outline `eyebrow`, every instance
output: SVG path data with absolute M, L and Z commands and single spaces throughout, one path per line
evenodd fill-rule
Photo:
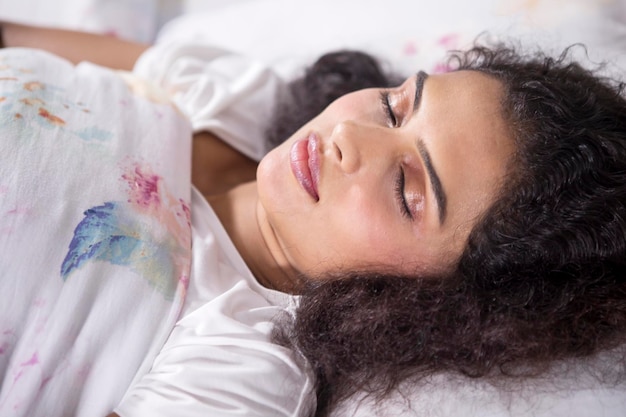
M 428 78 L 428 74 L 423 71 L 419 71 L 416 76 L 415 83 L 416 88 L 415 89 L 415 94 L 413 108 L 413 112 L 417 111 L 420 103 L 425 80 Z
M 443 189 L 439 176 L 432 163 L 431 157 L 425 144 L 421 138 L 418 138 L 416 143 L 419 152 L 422 158 L 428 174 L 430 185 L 436 200 L 438 208 L 440 224 L 443 224 L 446 216 L 447 208 L 447 197 Z M 428 76 L 428 74 L 420 70 L 417 74 L 415 83 L 416 87 L 413 109 L 413 114 L 418 110 L 421 100 L 425 81 Z

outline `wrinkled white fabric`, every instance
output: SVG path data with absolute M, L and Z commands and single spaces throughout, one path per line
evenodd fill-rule
M 296 416 L 306 414 L 314 402 L 311 381 L 292 352 L 270 341 L 274 318 L 292 308 L 296 298 L 263 288 L 254 278 L 205 199 L 195 189 L 192 194 L 192 265 L 191 279 L 182 317 L 176 325 L 155 361 L 151 370 L 130 388 L 116 411 L 122 417 L 145 416 Z M 163 88 L 190 120 L 194 131 L 210 131 L 247 156 L 259 161 L 265 152 L 263 134 L 276 97 L 285 86 L 280 78 L 258 62 L 209 45 L 184 42 L 156 44 L 140 57 L 134 69 L 135 74 L 154 82 Z
M 147 50 L 138 60 L 134 68 L 133 72 L 160 85 L 183 112 L 190 118 L 194 132 L 203 131 L 210 131 L 243 154 L 257 161 L 265 154 L 264 133 L 273 110 L 276 99 L 285 85 L 283 80 L 273 71 L 259 61 L 204 43 L 184 42 L 174 41 L 156 45 Z
M 272 343 L 269 338 L 275 316 L 294 303 L 293 297 L 266 289 L 259 285 L 246 266 L 210 207 L 195 189 L 192 196 L 193 268 L 184 317 L 177 323 L 165 345 L 157 357 L 150 372 L 129 390 L 116 411 L 121 416 L 140 416 L 165 417 L 184 415 L 189 417 L 202 416 L 298 416 L 310 409 L 313 400 L 310 381 L 289 350 Z
M 191 229 L 189 225 L 191 126 L 175 107 L 135 77 L 87 63 L 75 66 L 65 60 L 37 49 L 0 49 L 0 296 L 0 416 L 47 417 L 84 416 L 105 416 L 120 400 L 136 374 L 145 373 L 176 322 L 182 308 L 191 267 Z

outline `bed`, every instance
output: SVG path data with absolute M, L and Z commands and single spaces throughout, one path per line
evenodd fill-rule
M 12 115 L 3 125 L 4 150 L 12 146 L 43 146 L 34 140 L 23 143 L 19 139 L 53 131 L 65 131 L 57 158 L 30 161 L 51 175 L 62 177 L 65 171 L 79 172 L 94 179 L 107 177 L 103 187 L 92 187 L 80 197 L 94 204 L 72 208 L 72 199 L 67 197 L 67 210 L 46 219 L 46 223 L 29 223 L 29 219 L 57 199 L 78 194 L 85 183 L 69 181 L 29 190 L 30 200 L 18 200 L 14 189 L 28 178 L 11 178 L 9 168 L 0 168 L 0 244 L 15 233 L 25 233 L 16 255 L 27 256 L 35 247 L 39 257 L 25 270 L 17 270 L 6 258 L 0 258 L 1 274 L 43 274 L 50 258 L 64 259 L 57 273 L 74 286 L 64 304 L 65 330 L 72 341 L 78 328 L 72 324 L 81 311 L 91 311 L 80 323 L 99 319 L 99 309 L 111 312 L 111 306 L 87 306 L 89 297 L 78 301 L 73 292 L 119 292 L 116 320 L 126 322 L 118 335 L 112 328 L 112 340 L 133 334 L 138 340 L 135 351 L 120 353 L 120 361 L 130 357 L 143 373 L 155 355 L 180 311 L 191 261 L 189 227 L 189 177 L 180 168 L 181 161 L 189 161 L 190 146 L 181 146 L 177 139 L 188 128 L 182 115 L 156 92 L 128 73 L 111 77 L 89 64 L 81 64 L 79 73 L 95 73 L 100 83 L 117 92 L 115 107 L 98 93 L 98 86 L 85 82 L 80 94 L 68 91 L 62 61 L 50 64 L 43 84 L 36 69 L 18 65 L 20 51 L 3 57 L 0 82 L 13 84 L 0 100 L 4 115 Z M 587 44 L 590 62 L 607 61 L 606 72 L 620 76 L 626 69 L 626 0 L 442 0 L 435 2 L 404 0 L 230 0 L 22 0 L 0 0 L 0 19 L 90 31 L 142 42 L 190 40 L 205 42 L 262 60 L 286 78 L 298 75 L 303 65 L 325 51 L 349 48 L 362 49 L 379 56 L 387 67 L 405 76 L 421 68 L 429 72 L 445 71 L 444 57 L 447 50 L 466 47 L 479 36 L 518 40 L 556 52 L 577 41 Z M 405 415 L 409 416 L 574 417 L 597 416 L 616 417 L 626 415 L 626 385 L 623 369 L 612 367 L 610 352 L 584 363 L 560 364 L 541 381 L 504 388 L 449 375 L 438 375 L 416 385 L 407 384 L 397 394 L 380 403 L 358 395 L 336 411 L 335 416 Z M 19 384 L 48 384 L 50 376 L 36 367 L 44 355 L 54 355 L 61 364 L 50 374 L 70 385 L 90 387 L 87 365 L 68 360 L 62 346 L 24 354 L 22 372 L 3 379 L 3 393 L 27 389 Z M 145 141 L 123 146 L 113 138 L 156 135 L 164 135 L 164 146 L 158 150 Z M 89 232 L 96 222 L 124 231 L 127 239 L 107 239 Z M 132 382 L 136 371 L 101 370 L 112 381 L 122 381 L 119 391 Z M 65 245 L 50 246 L 34 238 L 44 227 Z M 14 329 L 0 327 L 0 361 L 14 334 Z M 46 298 L 30 299 L 30 311 L 45 310 Z M 117 278 L 95 286 L 93 277 L 104 272 Z M 107 342 L 87 333 L 82 339 L 86 355 L 89 341 Z M 29 320 L 45 328 L 44 317 L 29 312 Z M 143 263 L 134 254 L 150 252 L 152 263 Z M 128 275 L 150 277 L 139 281 L 129 287 Z M 7 303 L 4 311 L 18 311 L 21 307 Z M 0 408 L 13 398 L 9 393 L 0 402 Z M 146 309 L 129 299 L 145 301 Z M 84 155 L 98 156 L 86 162 Z M 152 301 L 146 294 L 159 294 Z

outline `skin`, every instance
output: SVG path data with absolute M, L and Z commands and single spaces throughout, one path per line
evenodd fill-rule
M 390 92 L 389 99 L 397 124 L 393 125 L 380 102 L 380 91 L 375 89 L 359 91 L 340 98 L 283 144 L 268 154 L 259 165 L 256 185 L 232 192 L 227 206 L 222 209 L 219 197 L 211 201 L 255 275 L 267 286 L 290 292 L 298 292 L 300 274 L 315 277 L 335 272 L 364 270 L 403 274 L 438 271 L 452 267 L 460 254 L 470 231 L 480 215 L 494 200 L 514 149 L 513 143 L 500 111 L 501 86 L 498 81 L 477 72 L 455 72 L 427 77 L 418 108 L 413 107 L 416 90 L 415 76 Z M 320 169 L 318 188 L 319 199 L 314 198 L 297 179 L 289 166 L 292 144 L 312 134 L 317 138 Z M 426 149 L 446 195 L 446 214 L 442 222 L 421 149 Z M 412 213 L 412 219 L 404 215 L 395 192 L 400 166 L 405 174 L 404 194 Z M 238 218 L 237 200 L 256 205 L 254 221 Z
M 455 72 L 430 76 L 424 81 L 418 106 L 414 108 L 417 87 L 414 76 L 397 88 L 389 90 L 390 117 L 380 99 L 381 90 L 371 89 L 350 94 L 339 99 L 264 158 L 258 166 L 208 132 L 196 132 L 193 141 L 192 181 L 207 198 L 254 275 L 264 286 L 296 294 L 301 286 L 300 276 L 320 277 L 339 271 L 373 270 L 388 273 L 413 274 L 450 268 L 461 253 L 469 232 L 479 217 L 495 198 L 514 149 L 513 142 L 500 112 L 501 85 L 495 80 L 477 72 Z M 2 26 L 5 46 L 37 47 L 57 54 L 75 63 L 85 60 L 113 68 L 129 70 L 147 46 L 106 37 L 65 30 L 29 27 L 4 22 Z M 314 138 L 320 175 L 316 186 L 317 196 L 312 196 L 294 174 L 290 163 L 294 144 L 306 138 Z M 446 201 L 445 214 L 433 191 L 424 151 L 429 153 L 430 166 L 437 172 Z M 404 173 L 403 204 L 396 193 L 400 170 Z M 410 215 L 402 214 L 406 202 Z
M 101 35 L 69 30 L 41 27 L 19 24 L 11 22 L 0 22 L 0 26 L 2 30 L 2 47 L 30 47 L 48 51 L 65 58 L 74 63 L 82 61 L 88 61 L 116 69 L 131 69 L 138 57 L 149 45 L 136 42 L 132 42 Z

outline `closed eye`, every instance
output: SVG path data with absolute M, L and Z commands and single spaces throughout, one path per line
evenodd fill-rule
M 386 90 L 382 90 L 379 95 L 381 104 L 389 127 L 398 127 L 398 121 L 389 100 L 389 92 Z
M 403 216 L 411 220 L 413 219 L 413 215 L 409 207 L 405 194 L 405 175 L 404 170 L 401 166 L 398 171 L 398 175 L 396 176 L 395 187 L 395 196 L 398 203 L 400 207 L 400 210 Z

